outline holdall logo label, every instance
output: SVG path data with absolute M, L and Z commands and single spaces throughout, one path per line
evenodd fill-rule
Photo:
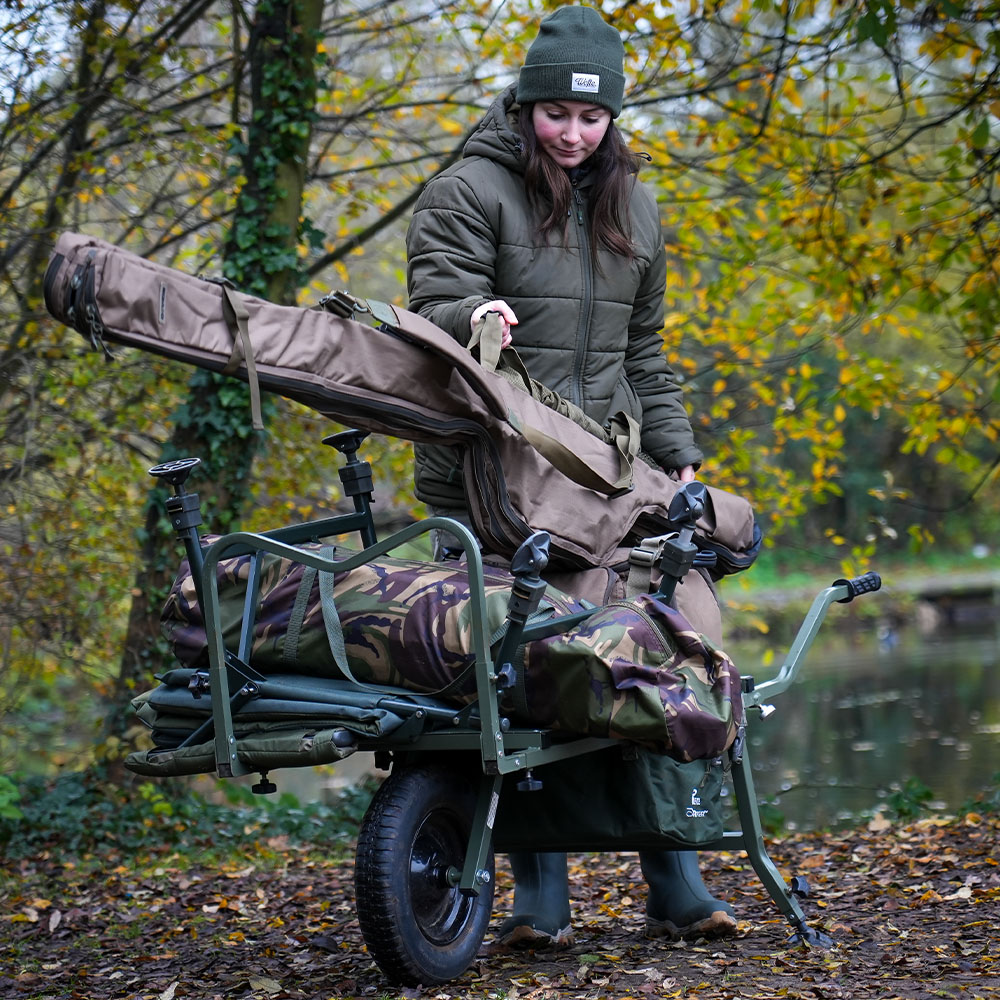
M 599 93 L 600 82 L 600 78 L 598 74 L 572 73 L 571 90 L 575 92 L 582 92 L 595 94 Z
M 687 818 L 703 818 L 708 814 L 708 809 L 699 809 L 694 808 L 701 805 L 701 799 L 698 793 L 698 787 L 692 789 L 691 802 L 686 811 Z
M 159 291 L 159 322 L 163 323 L 165 319 L 166 286 L 161 283 Z

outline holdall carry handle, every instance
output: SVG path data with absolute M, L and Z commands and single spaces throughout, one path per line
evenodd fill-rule
M 561 473 L 580 485 L 599 493 L 612 497 L 628 491 L 632 485 L 634 462 L 639 450 L 639 424 L 622 410 L 611 417 L 611 425 L 607 432 L 608 443 L 614 444 L 619 456 L 619 476 L 614 482 L 608 480 L 561 442 L 530 425 L 522 423 L 512 412 L 508 412 L 508 420 L 523 437 Z M 520 357 L 512 347 L 501 351 L 502 326 L 499 313 L 488 312 L 476 323 L 468 349 L 479 348 L 480 362 L 483 368 L 505 377 L 500 367 L 505 364 L 518 376 L 523 386 L 511 378 L 510 382 L 537 400 L 540 396 Z
M 518 386 L 512 377 L 507 380 L 521 388 L 534 398 L 538 398 L 534 383 L 517 351 L 512 347 L 502 349 L 502 326 L 500 314 L 496 312 L 488 312 L 477 321 L 468 345 L 470 352 L 478 346 L 480 364 L 487 371 L 506 377 L 511 374 L 517 377 L 522 384 Z
M 472 336 L 467 346 L 470 351 L 478 347 L 480 364 L 488 371 L 496 372 L 502 349 L 502 330 L 499 313 L 493 312 L 486 312 L 476 323 L 473 328 Z

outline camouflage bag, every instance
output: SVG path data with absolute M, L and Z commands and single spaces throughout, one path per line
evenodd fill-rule
M 463 701 L 475 696 L 468 574 L 463 565 L 382 557 L 345 572 L 326 574 L 279 556 L 266 555 L 262 559 L 260 591 L 249 662 L 262 673 L 307 673 L 321 677 L 350 679 L 366 683 L 403 687 L 425 693 L 447 693 Z M 178 661 L 185 666 L 207 668 L 208 660 L 204 621 L 188 563 L 184 560 L 161 615 L 161 627 Z M 241 628 L 251 556 L 245 555 L 219 561 L 220 623 L 227 648 L 235 649 Z M 486 616 L 492 644 L 502 635 L 513 576 L 500 568 L 484 567 Z M 589 606 L 554 588 L 549 588 L 538 610 L 538 619 L 571 613 Z M 334 547 L 302 546 L 333 559 Z M 335 553 L 343 559 L 348 551 L 341 549 Z
M 690 625 L 685 617 L 651 594 L 611 603 L 566 632 L 530 642 L 520 652 L 513 686 L 503 693 L 503 710 L 523 724 L 631 741 L 682 761 L 718 756 L 732 743 L 743 717 L 739 677 L 731 661 Z M 381 557 L 346 572 L 320 573 L 284 558 L 265 555 L 250 657 L 251 665 L 264 674 L 289 672 L 404 688 L 465 704 L 476 697 L 468 577 L 463 565 Z M 182 569 L 163 612 L 163 629 L 179 661 L 189 668 L 208 665 L 204 623 L 189 570 Z M 240 556 L 218 564 L 222 626 L 228 648 L 235 648 L 241 625 L 250 556 Z M 485 602 L 491 644 L 502 636 L 512 576 L 500 568 L 485 567 Z M 549 585 L 537 616 L 555 618 L 592 607 Z
M 728 656 L 692 627 L 685 617 L 653 594 L 643 594 L 630 601 L 613 601 L 565 633 L 526 645 L 524 652 L 524 670 L 518 673 L 515 714 L 535 725 L 595 736 L 622 738 L 683 761 L 715 757 L 732 745 L 742 721 L 742 700 L 739 674 Z

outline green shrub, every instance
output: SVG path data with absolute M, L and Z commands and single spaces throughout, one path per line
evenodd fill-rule
M 1000 812 L 1000 772 L 996 772 L 992 778 L 992 784 L 964 803 L 960 811 L 963 815 L 971 812 L 993 814 Z
M 913 819 L 928 809 L 928 804 L 933 798 L 933 792 L 919 778 L 911 777 L 905 781 L 902 787 L 892 792 L 887 799 L 887 804 L 897 819 L 902 820 L 908 820 Z
M 321 847 L 328 853 L 348 850 L 353 844 L 362 817 L 376 785 L 373 780 L 348 789 L 333 803 L 301 803 L 287 792 L 274 802 L 230 782 L 220 782 L 227 802 L 214 802 L 187 787 L 149 781 L 126 787 L 108 782 L 98 770 L 63 774 L 53 781 L 30 776 L 18 782 L 0 778 L 0 842 L 6 842 L 8 858 L 28 857 L 49 849 L 76 856 L 102 856 L 123 851 L 155 853 L 198 846 L 199 850 L 231 851 L 276 837 L 286 838 L 289 843 Z
M 15 820 L 22 818 L 23 814 L 16 804 L 20 799 L 20 792 L 16 785 L 6 776 L 0 775 L 0 819 Z

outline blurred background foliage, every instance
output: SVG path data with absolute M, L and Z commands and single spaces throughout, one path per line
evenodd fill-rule
M 269 527 L 341 505 L 334 453 L 319 444 L 335 427 L 301 407 L 273 399 L 265 433 L 251 432 L 242 385 L 196 379 L 183 366 L 124 349 L 109 363 L 45 313 L 40 283 L 54 240 L 65 229 L 87 232 L 184 271 L 228 275 L 248 290 L 308 306 L 334 287 L 405 305 L 403 231 L 421 184 L 455 159 L 490 99 L 511 81 L 549 3 L 355 0 L 14 0 L 0 12 L 0 769 L 85 767 L 96 753 L 114 759 L 133 736 L 122 706 L 163 655 L 154 637 L 158 599 L 179 558 L 166 539 L 146 469 L 194 444 L 218 461 L 197 485 L 209 511 L 207 529 Z M 657 190 L 670 255 L 664 347 L 686 384 L 690 412 L 706 455 L 705 480 L 752 499 L 778 567 L 863 571 L 875 554 L 922 559 L 989 545 L 1000 529 L 997 433 L 1000 198 L 996 186 L 1000 138 L 1000 11 L 994 3 L 863 0 L 830 3 L 756 0 L 668 5 L 632 0 L 601 7 L 626 40 L 628 87 L 621 124 L 633 147 L 651 156 L 643 178 Z M 411 451 L 406 442 L 369 437 L 363 455 L 374 463 L 380 515 L 394 525 L 421 513 L 410 494 Z

